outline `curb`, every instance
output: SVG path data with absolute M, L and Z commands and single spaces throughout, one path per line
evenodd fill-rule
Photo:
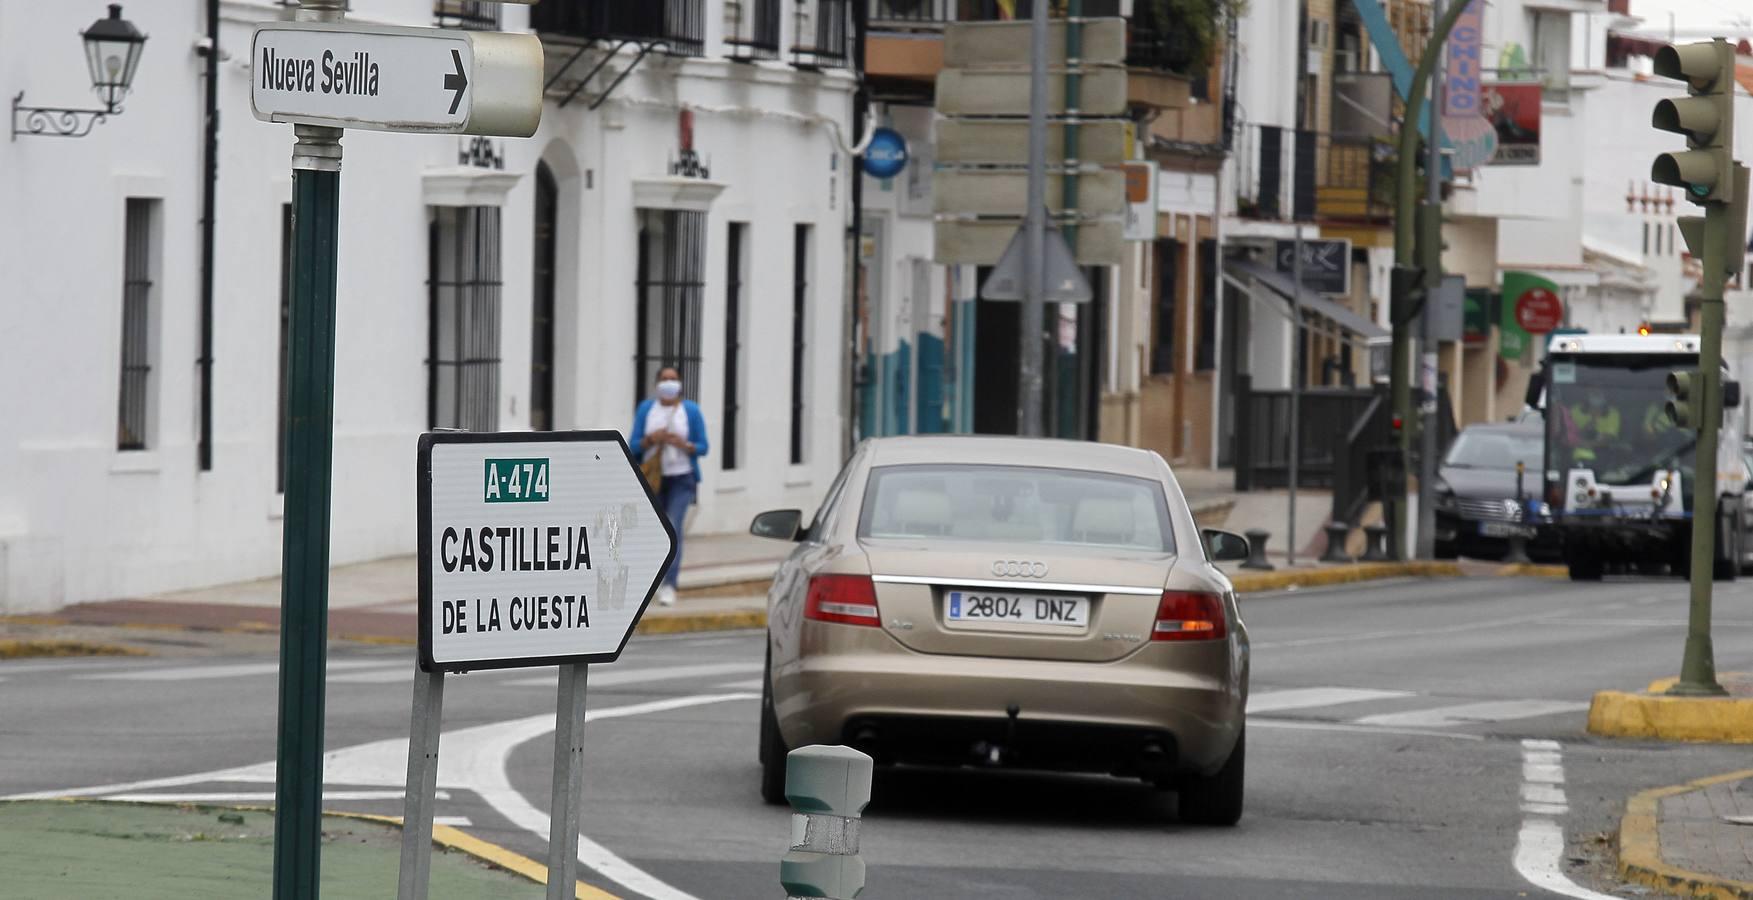
M 1521 563 L 1519 564 L 1507 564 L 1498 568 L 1494 575 L 1503 577 L 1569 578 L 1569 571 L 1566 566 L 1553 564 Z
M 1753 743 L 1753 697 L 1674 697 L 1655 693 L 1668 687 L 1671 679 L 1652 683 L 1650 693 L 1603 691 L 1595 693 L 1589 712 L 1586 731 L 1597 736 L 1675 741 L 1741 744 Z
M 1748 900 L 1753 897 L 1753 884 L 1684 870 L 1666 863 L 1661 857 L 1658 818 L 1660 801 L 1664 798 L 1710 787 L 1717 784 L 1753 777 L 1752 769 L 1697 780 L 1679 785 L 1648 790 L 1634 795 L 1628 800 L 1626 812 L 1620 825 L 1618 871 L 1621 878 L 1669 893 L 1712 900 Z
M 144 656 L 149 654 L 144 651 L 119 645 L 70 639 L 0 639 L 0 659 L 13 659 L 55 657 L 118 656 Z
M 547 869 L 545 865 L 506 848 L 467 834 L 452 826 L 433 824 L 432 829 L 432 843 L 438 847 L 459 852 L 538 884 L 547 884 Z M 76 797 L 63 797 L 47 801 L 74 804 L 107 804 L 176 807 L 266 813 L 272 813 L 275 809 L 270 806 L 107 800 Z M 401 829 L 402 817 L 331 810 L 321 810 L 322 816 L 386 824 Z M 577 883 L 575 897 L 579 900 L 623 900 L 619 897 L 581 881 Z M 0 800 L 0 803 L 27 802 L 44 802 Z
M 1457 577 L 1463 574 L 1458 565 L 1452 562 L 1422 561 L 1343 564 L 1320 569 L 1254 573 L 1237 573 L 1229 576 L 1235 590 L 1240 593 L 1342 584 L 1402 577 Z

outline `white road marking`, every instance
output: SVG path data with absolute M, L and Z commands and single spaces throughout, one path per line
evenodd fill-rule
M 110 658 L 103 661 L 49 662 L 34 663 L 28 662 L 0 662 L 0 671 L 9 675 L 28 674 L 40 672 L 85 669 L 119 669 L 147 667 L 158 663 L 145 661 L 129 661 L 124 659 Z
M 729 682 L 721 684 L 715 686 L 715 689 L 724 690 L 759 690 L 765 685 L 762 679 L 757 678 L 741 681 Z
M 103 795 L 99 799 L 118 802 L 199 803 L 223 803 L 272 802 L 276 799 L 275 792 L 197 792 L 193 793 L 123 793 Z M 324 801 L 344 800 L 349 801 L 404 800 L 404 792 L 400 790 L 325 790 L 322 796 Z M 435 799 L 449 799 L 450 795 L 448 791 L 435 791 Z
M 1551 758 L 1560 756 L 1557 743 L 1549 740 L 1523 740 L 1524 770 L 1534 767 L 1557 769 L 1557 782 L 1524 784 L 1522 809 L 1525 814 L 1513 858 L 1514 868 L 1525 880 L 1543 890 L 1579 900 L 1618 900 L 1613 897 L 1577 885 L 1564 874 L 1561 864 L 1567 852 L 1562 826 L 1551 817 L 1569 811 L 1562 789 L 1549 786 L 1563 781 L 1561 760 Z M 1534 795 L 1545 799 L 1532 801 Z
M 1483 741 L 1485 736 L 1461 732 L 1413 729 L 1388 728 L 1340 723 L 1335 723 L 1305 720 L 1249 717 L 1248 721 L 1251 726 L 1265 728 L 1385 735 L 1430 737 L 1456 740 Z
M 1250 694 L 1247 705 L 1247 711 L 1250 715 L 1344 704 L 1348 703 L 1413 696 L 1413 692 L 1396 690 L 1380 690 L 1334 687 L 1276 690 Z
M 329 684 L 344 683 L 367 684 L 411 682 L 415 667 L 408 665 L 401 665 L 392 668 L 354 672 L 338 675 L 331 675 L 326 679 Z
M 112 673 L 100 673 L 74 676 L 82 680 L 174 681 L 201 680 L 275 674 L 279 671 L 278 663 L 251 663 L 247 664 L 232 664 L 183 666 Z M 330 660 L 327 665 L 329 671 L 394 667 L 401 669 L 406 663 L 390 663 L 380 660 Z
M 1586 710 L 1589 704 L 1575 702 L 1540 700 L 1508 700 L 1472 703 L 1404 712 L 1366 716 L 1355 720 L 1357 724 L 1402 727 L 1447 727 L 1456 725 L 1490 723 L 1554 714 Z
M 740 674 L 760 671 L 764 663 L 758 661 L 700 664 L 642 668 L 622 670 L 593 671 L 588 678 L 588 686 L 592 688 L 608 687 L 701 677 Z M 540 686 L 555 687 L 557 683 L 557 676 L 545 678 L 528 678 L 511 680 L 503 683 L 510 686 Z
M 1565 781 L 1562 765 L 1523 762 L 1523 778 L 1525 782 L 1555 785 L 1562 785 Z
M 555 714 L 540 714 L 529 717 L 446 732 L 441 736 L 438 781 L 443 788 L 472 790 L 504 817 L 545 841 L 548 835 L 549 815 L 535 808 L 511 784 L 505 767 L 515 747 L 549 733 L 555 728 Z M 403 788 L 406 775 L 407 740 L 393 738 L 357 745 L 324 754 L 325 783 Z M 207 783 L 275 783 L 276 762 L 271 762 L 180 776 L 56 791 L 30 792 L 0 799 L 15 800 L 109 795 Z M 581 834 L 578 849 L 580 862 L 608 879 L 651 900 L 699 900 L 650 875 Z M 586 722 L 643 715 L 730 701 L 759 699 L 758 693 L 740 692 L 677 697 L 586 712 Z
M 471 827 L 472 823 L 471 819 L 466 816 L 450 815 L 452 816 L 433 816 L 433 824 L 459 828 Z

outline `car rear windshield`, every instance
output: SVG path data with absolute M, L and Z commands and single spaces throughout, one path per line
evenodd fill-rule
M 1160 482 L 1139 478 L 1065 469 L 988 465 L 906 465 L 873 468 L 866 490 L 858 525 L 860 538 L 901 538 L 1080 545 L 1171 553 L 1175 550 L 1165 496 Z

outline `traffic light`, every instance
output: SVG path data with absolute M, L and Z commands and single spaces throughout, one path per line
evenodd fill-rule
M 1688 150 L 1661 154 L 1652 165 L 1652 181 L 1682 188 L 1693 203 L 1726 203 L 1733 199 L 1735 184 L 1732 154 L 1733 126 L 1733 103 L 1736 61 L 1733 47 L 1722 40 L 1661 47 L 1654 58 L 1654 74 L 1687 82 L 1689 97 L 1660 100 L 1654 110 L 1651 124 L 1659 129 L 1685 135 Z M 1694 256 L 1702 256 L 1701 247 L 1693 246 Z
M 1665 405 L 1665 411 L 1669 420 L 1679 427 L 1694 429 L 1699 428 L 1698 405 L 1700 399 L 1698 395 L 1701 382 L 1698 371 L 1678 370 L 1669 372 L 1666 381 L 1668 399 Z

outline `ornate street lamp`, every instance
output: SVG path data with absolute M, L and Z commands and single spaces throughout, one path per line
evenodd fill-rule
M 89 133 L 96 124 L 122 111 L 121 100 L 129 92 L 146 38 L 132 23 L 121 17 L 121 4 L 109 4 L 107 17 L 100 18 L 81 34 L 93 89 L 105 105 L 100 109 L 24 107 L 22 90 L 14 97 L 12 105 L 12 140 L 21 134 L 30 135 L 81 137 Z

